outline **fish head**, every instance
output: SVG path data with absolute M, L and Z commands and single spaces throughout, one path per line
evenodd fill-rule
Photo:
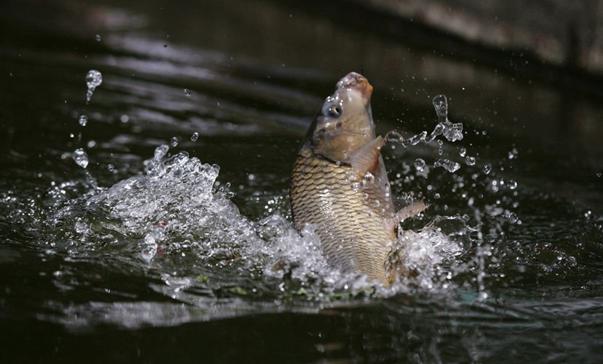
M 375 138 L 375 128 L 372 116 L 370 101 L 373 90 L 372 86 L 365 77 L 355 72 L 351 72 L 337 82 L 336 89 L 332 95 L 328 96 L 322 106 L 321 111 L 314 120 L 308 134 L 308 139 L 312 149 L 315 153 L 334 161 L 344 161 L 356 150 Z

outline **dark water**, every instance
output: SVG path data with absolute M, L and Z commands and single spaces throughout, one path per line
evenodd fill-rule
M 321 15 L 320 9 L 289 8 L 276 2 L 230 0 L 198 2 L 98 2 L 94 5 L 69 2 L 7 1 L 0 5 L 0 291 L 1 362 L 400 362 L 600 362 L 603 357 L 603 129 L 601 100 L 575 90 L 555 89 L 543 84 L 434 53 L 426 46 L 417 49 Z M 408 259 L 423 273 L 386 289 L 327 267 L 312 233 L 301 237 L 291 227 L 287 197 L 288 175 L 307 126 L 338 78 L 351 70 L 362 71 L 374 84 L 373 110 L 380 131 L 404 130 L 406 136 L 432 131 L 438 122 L 430 100 L 439 93 L 448 96 L 451 121 L 464 124 L 463 141 L 452 142 L 441 136 L 434 142 L 388 148 L 386 161 L 398 200 L 410 192 L 432 204 L 425 216 L 404 225 L 419 231 L 406 237 L 412 249 Z M 86 74 L 93 69 L 102 72 L 102 81 L 86 104 Z M 443 159 L 458 162 L 461 168 L 453 173 L 433 165 Z M 74 162 L 74 150 L 84 149 L 88 163 L 85 169 Z M 85 127 L 78 123 L 81 114 L 88 116 Z

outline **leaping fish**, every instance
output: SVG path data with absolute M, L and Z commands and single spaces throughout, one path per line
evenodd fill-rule
M 314 225 L 327 261 L 344 272 L 359 272 L 386 285 L 394 281 L 397 275 L 406 273 L 404 267 L 391 267 L 388 263 L 388 256 L 396 239 L 400 221 L 423 211 L 426 206 L 420 200 L 396 212 L 391 195 L 391 190 L 380 149 L 385 143 L 384 137 L 376 136 L 370 102 L 373 88 L 365 77 L 353 71 L 337 82 L 335 92 L 326 98 L 321 111 L 310 126 L 305 142 L 299 152 L 293 169 L 290 192 L 292 212 L 295 228 L 301 231 L 307 223 Z

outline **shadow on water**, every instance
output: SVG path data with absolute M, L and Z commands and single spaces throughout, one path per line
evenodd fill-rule
M 7 1 L 0 6 L 0 324 L 7 349 L 0 352 L 0 362 L 31 361 L 58 362 L 92 361 L 325 362 L 493 362 L 522 361 L 597 362 L 603 355 L 603 264 L 603 162 L 603 110 L 598 99 L 451 56 L 444 56 L 412 41 L 404 42 L 333 20 L 316 9 L 307 12 L 272 1 L 138 2 L 106 1 L 92 5 L 75 2 Z M 395 194 L 401 201 L 410 192 L 432 205 L 426 216 L 403 227 L 421 230 L 410 244 L 411 261 L 425 273 L 387 289 L 328 268 L 310 231 L 302 237 L 291 227 L 287 193 L 290 169 L 306 129 L 336 80 L 351 69 L 365 73 L 374 85 L 373 111 L 380 131 L 402 130 L 407 145 L 391 144 L 385 154 Z M 441 93 L 448 97 L 451 121 L 463 123 L 463 140 L 454 142 L 441 136 L 432 142 L 410 143 L 410 136 L 433 130 L 437 122 L 430 100 Z M 102 72 L 102 81 L 87 105 L 85 76 L 91 68 Z M 436 166 L 444 159 L 461 167 L 452 173 Z M 86 152 L 75 164 L 75 149 Z

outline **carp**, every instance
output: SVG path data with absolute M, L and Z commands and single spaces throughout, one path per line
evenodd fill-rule
M 357 272 L 386 285 L 391 284 L 397 276 L 404 273 L 404 267 L 391 267 L 387 260 L 396 240 L 400 221 L 423 211 L 426 207 L 420 200 L 398 211 L 394 207 L 390 186 L 381 152 L 386 139 L 376 135 L 370 104 L 373 88 L 365 77 L 353 71 L 337 82 L 335 92 L 326 98 L 321 111 L 314 119 L 307 133 L 306 140 L 298 154 L 292 173 L 290 191 L 292 214 L 296 229 L 300 231 L 308 224 L 312 224 L 320 240 L 323 253 L 330 264 L 345 272 Z

